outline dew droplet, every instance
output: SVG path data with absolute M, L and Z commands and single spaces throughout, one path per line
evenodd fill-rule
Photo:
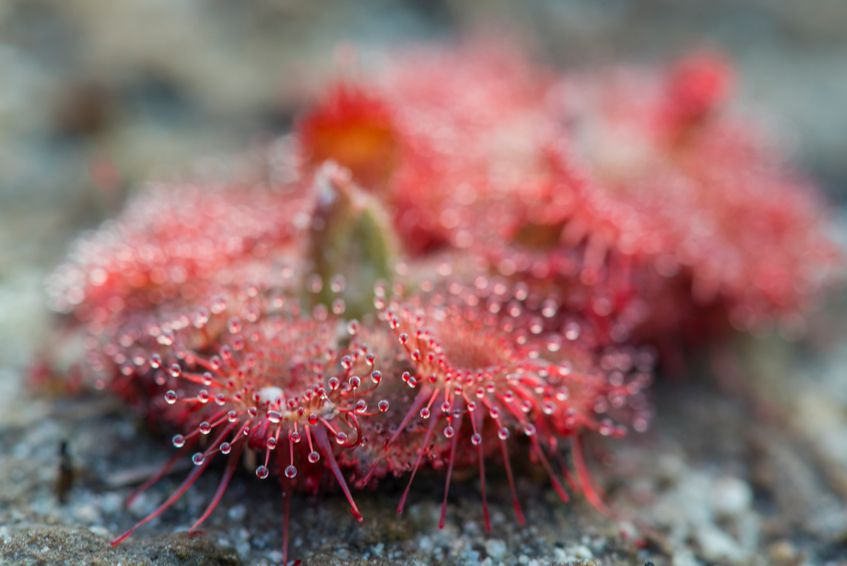
M 529 329 L 531 334 L 536 335 L 540 335 L 543 330 L 543 324 L 541 320 L 535 317 L 530 323 Z
M 317 304 L 312 310 L 312 317 L 316 320 L 320 321 L 324 321 L 328 319 L 329 313 L 329 309 L 323 304 Z M 337 307 L 337 300 L 333 302 L 333 308 Z M 339 312 L 335 314 L 340 314 Z
M 232 448 L 230 443 L 228 442 L 222 442 L 220 445 L 219 449 L 222 454 L 227 455 L 230 453 Z
M 347 327 L 347 331 L 350 336 L 354 336 L 358 333 L 359 329 L 359 322 L 354 319 L 348 322 Z
M 378 402 L 378 410 L 383 413 L 387 412 L 389 408 L 389 401 L 384 399 L 383 399 Z
M 175 447 L 180 448 L 184 446 L 185 444 L 185 438 L 182 434 L 177 434 L 172 437 L 172 443 Z
M 581 331 L 580 325 L 576 321 L 571 321 L 565 324 L 564 335 L 567 340 L 573 341 L 579 338 Z
M 256 476 L 260 479 L 266 479 L 269 475 L 269 471 L 268 467 L 264 465 L 261 465 L 256 468 Z
M 192 455 L 192 462 L 193 462 L 195 466 L 200 466 L 204 463 L 205 459 L 204 454 L 200 452 L 198 452 Z
M 331 305 L 331 309 L 333 313 L 338 316 L 342 315 L 346 309 L 346 303 L 344 299 L 339 297 L 334 299 Z
M 339 293 L 344 290 L 346 285 L 346 281 L 343 275 L 340 274 L 333 276 L 330 282 L 330 288 L 333 293 Z
M 176 392 L 172 390 L 168 390 L 164 395 L 165 402 L 171 405 L 175 404 L 177 400 L 177 396 Z

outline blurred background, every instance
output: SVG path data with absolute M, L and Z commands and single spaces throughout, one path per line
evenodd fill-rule
M 781 144 L 830 196 L 836 228 L 844 242 L 847 188 L 847 3 L 843 0 L 624 0 L 510 1 L 434 0 L 387 1 L 181 0 L 0 0 L 0 440 L 10 447 L 0 470 L 0 534 L 0 557 L 50 561 L 70 554 L 83 562 L 100 552 L 102 533 L 120 519 L 120 509 L 109 510 L 108 482 L 85 484 L 89 497 L 58 506 L 51 491 L 56 459 L 55 439 L 63 434 L 78 438 L 102 426 L 98 412 L 69 419 L 53 401 L 28 396 L 21 375 L 50 324 L 43 307 L 42 280 L 80 230 L 93 227 L 119 210 L 125 195 L 143 179 L 179 175 L 202 163 L 240 152 L 287 131 L 298 109 L 321 79 L 338 71 L 338 46 L 354 45 L 364 65 L 386 56 L 397 43 L 447 41 L 470 35 L 504 33 L 524 45 L 541 60 L 569 69 L 616 62 L 665 62 L 703 45 L 724 51 L 738 67 L 738 106 L 765 122 Z M 333 535 L 321 514 L 303 519 L 326 538 L 327 548 L 302 543 L 298 547 L 315 561 L 369 559 L 393 562 L 391 547 L 410 560 L 436 557 L 455 562 L 596 560 L 599 564 L 652 560 L 658 563 L 846 563 L 847 525 L 843 503 L 847 490 L 847 396 L 843 296 L 835 296 L 830 314 L 814 327 L 816 349 L 797 351 L 763 338 L 743 346 L 753 389 L 732 399 L 712 384 L 664 384 L 657 393 L 659 419 L 648 451 L 625 447 L 607 485 L 639 478 L 616 496 L 621 509 L 643 507 L 656 537 L 641 551 L 630 548 L 585 509 L 555 511 L 530 530 L 488 539 L 461 514 L 440 534 L 431 534 L 426 503 L 412 532 L 381 536 L 379 499 L 373 503 L 377 533 Z M 213 551 L 198 541 L 152 542 L 126 550 L 137 561 L 178 562 L 174 544 L 192 545 L 188 561 L 273 561 L 278 545 L 274 507 L 266 524 L 224 514 Z M 74 451 L 97 477 L 96 450 L 83 439 Z M 129 457 L 161 459 L 154 442 Z M 539 508 L 550 506 L 547 493 L 532 495 Z M 645 505 L 638 488 L 657 496 Z M 513 531 L 506 516 L 500 531 Z M 327 550 L 340 543 L 347 554 Z

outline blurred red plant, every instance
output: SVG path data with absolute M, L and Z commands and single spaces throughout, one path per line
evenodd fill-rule
M 579 491 L 598 509 L 606 509 L 588 474 L 581 442 L 591 432 L 612 437 L 646 429 L 651 412 L 645 398 L 654 359 L 640 344 L 660 344 L 682 336 L 694 346 L 729 329 L 800 317 L 819 296 L 838 255 L 824 228 L 825 208 L 814 191 L 769 150 L 750 125 L 724 108 L 732 77 L 725 61 L 701 53 L 660 74 L 622 69 L 557 78 L 514 51 L 477 46 L 469 49 L 422 51 L 402 55 L 371 79 L 333 84 L 299 122 L 294 135 L 298 180 L 281 189 L 235 185 L 212 191 L 200 186 L 161 187 L 138 194 L 119 219 L 80 240 L 49 283 L 54 307 L 74 320 L 89 347 L 77 368 L 120 396 L 158 426 L 171 427 L 178 452 L 141 490 L 162 478 L 189 446 L 197 447 L 192 474 L 159 508 L 114 541 L 116 545 L 176 502 L 219 454 L 230 457 L 219 488 L 192 531 L 211 515 L 235 473 L 237 455 L 257 460 L 256 475 L 280 479 L 284 504 L 284 560 L 287 556 L 290 492 L 339 485 L 357 518 L 361 518 L 351 491 L 389 474 L 410 474 L 397 511 L 402 511 L 420 467 L 447 468 L 441 526 L 454 467 L 478 468 L 485 525 L 489 527 L 485 464 L 492 459 L 503 462 L 519 522 L 523 523 L 506 439 L 522 437 L 531 460 L 543 467 L 562 500 Z

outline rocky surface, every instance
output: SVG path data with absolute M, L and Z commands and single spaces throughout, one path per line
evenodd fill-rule
M 483 14 L 472 2 L 444 1 L 426 12 L 416 4 L 367 3 L 367 9 L 344 4 L 254 2 L 248 10 L 217 1 L 213 8 L 151 0 L 111 5 L 85 0 L 75 3 L 11 1 L 0 6 L 0 219 L 0 563 L 257 564 L 280 561 L 281 507 L 277 486 L 240 473 L 199 537 L 184 533 L 213 494 L 220 470 L 211 470 L 175 507 L 115 550 L 107 542 L 149 512 L 179 484 L 187 468 L 179 468 L 125 510 L 122 500 L 171 454 L 171 447 L 106 395 L 35 394 L 27 388 L 26 369 L 41 348 L 52 348 L 54 328 L 42 305 L 42 279 L 74 233 L 112 213 L 136 179 L 184 170 L 200 158 L 242 149 L 254 140 L 286 129 L 306 78 L 332 68 L 331 47 L 339 40 L 357 40 L 376 55 L 394 41 L 480 27 L 499 19 L 517 23 L 542 55 L 571 66 L 618 57 L 661 57 L 702 41 L 717 42 L 741 61 L 743 103 L 755 112 L 773 116 L 788 145 L 837 200 L 847 186 L 844 137 L 847 113 L 835 103 L 847 97 L 847 81 L 838 69 L 847 51 L 847 11 L 843 2 L 750 2 L 741 10 L 728 0 L 719 2 L 617 2 L 602 12 L 593 2 L 535 3 L 532 10 L 515 15 L 509 3 L 495 3 Z M 403 485 L 389 481 L 356 496 L 367 521 L 356 524 L 339 495 L 293 498 L 291 553 L 309 563 L 598 564 L 837 564 L 847 562 L 847 296 L 841 291 L 815 320 L 806 339 L 792 345 L 775 336 L 745 338 L 691 361 L 683 379 L 661 381 L 656 388 L 656 423 L 647 435 L 591 446 L 591 465 L 617 517 L 602 517 L 581 499 L 563 506 L 540 474 L 528 466 L 520 470 L 518 486 L 529 525 L 516 526 L 502 469 L 489 469 L 493 531 L 483 532 L 478 484 L 472 474 L 453 486 L 445 529 L 437 529 L 443 478 L 424 474 L 416 482 L 410 505 L 402 518 L 393 513 Z

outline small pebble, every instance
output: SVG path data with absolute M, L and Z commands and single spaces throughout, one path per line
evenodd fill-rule
M 713 510 L 717 515 L 726 516 L 734 516 L 749 508 L 752 501 L 752 492 L 748 484 L 736 478 L 730 477 L 726 477 L 716 481 L 712 491 L 711 504 Z
M 109 530 L 102 526 L 89 526 L 89 531 L 93 534 L 100 537 L 107 537 L 112 538 L 113 534 Z
M 246 506 L 238 504 L 230 508 L 227 513 L 229 518 L 234 521 L 241 522 L 245 518 L 246 514 Z
M 588 560 L 593 558 L 593 554 L 591 550 L 587 546 L 583 545 L 578 545 L 569 548 L 570 554 L 575 558 L 579 560 Z
M 769 546 L 768 553 L 771 563 L 775 566 L 795 566 L 801 563 L 802 561 L 797 550 L 792 543 L 786 540 L 781 540 L 775 542 Z
M 73 512 L 76 519 L 84 523 L 93 524 L 97 523 L 101 521 L 101 515 L 98 509 L 91 503 L 86 503 L 76 507 Z
M 497 560 L 503 557 L 507 550 L 506 545 L 502 540 L 496 539 L 490 539 L 486 541 L 485 546 L 486 553 L 493 559 Z

